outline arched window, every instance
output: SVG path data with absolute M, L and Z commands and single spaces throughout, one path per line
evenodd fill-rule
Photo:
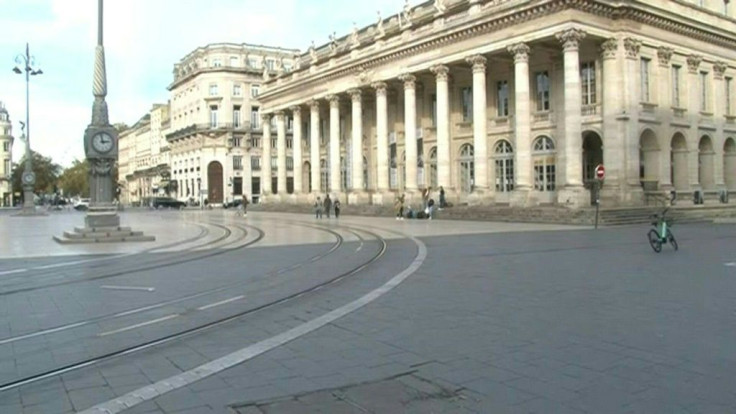
M 363 189 L 367 191 L 369 178 L 368 175 L 368 162 L 367 157 L 363 156 Z
M 496 181 L 495 187 L 497 192 L 509 192 L 514 190 L 514 158 L 513 149 L 510 143 L 505 140 L 500 140 L 495 146 L 494 150 Z
M 429 154 L 429 186 L 432 188 L 438 188 L 438 180 L 437 157 L 437 147 L 431 147 Z
M 469 144 L 465 144 L 460 149 L 460 156 L 459 160 L 460 164 L 460 188 L 462 192 L 467 193 L 472 192 L 474 184 L 474 150 L 473 146 Z
M 550 137 L 545 136 L 541 136 L 534 141 L 532 154 L 533 158 L 534 172 L 534 189 L 537 191 L 555 191 L 556 171 L 556 164 L 554 143 Z

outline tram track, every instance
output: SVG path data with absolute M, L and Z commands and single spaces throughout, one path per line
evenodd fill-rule
M 380 259 L 386 253 L 388 245 L 386 239 L 369 230 L 343 226 L 339 228 L 348 229 L 356 235 L 362 243 L 364 239 L 355 231 L 360 231 L 373 237 L 378 244 L 376 251 L 365 260 L 337 275 L 307 288 L 296 291 L 279 298 L 200 325 L 169 334 L 156 339 L 105 353 L 101 355 L 7 382 L 0 385 L 0 392 L 9 390 L 89 366 L 107 360 L 141 351 L 156 346 L 168 343 L 212 329 L 268 309 L 282 305 L 316 292 L 331 285 L 336 284 L 360 272 Z M 336 250 L 344 241 L 341 235 L 330 229 L 320 226 L 301 224 L 307 227 L 313 227 L 332 233 L 338 237 L 338 242 L 332 249 L 318 256 L 325 257 Z M 190 297 L 175 299 L 179 302 L 212 293 L 231 289 L 235 286 L 226 286 L 207 292 L 200 292 Z M 280 274 L 295 270 L 314 262 L 311 258 L 298 266 L 292 265 L 282 269 L 274 274 Z M 98 317 L 94 322 L 90 320 L 70 324 L 68 329 L 79 327 L 81 323 L 90 324 L 100 322 Z M 140 308 L 140 312 L 165 306 L 167 305 L 162 303 L 147 307 Z M 32 335 L 36 336 L 58 332 L 62 330 L 58 327 L 45 333 L 38 332 Z M 106 318 L 118 317 L 124 314 L 130 316 L 131 310 L 113 315 Z M 14 341 L 30 338 L 29 336 L 15 338 Z M 0 344 L 8 343 L 9 339 L 0 340 Z

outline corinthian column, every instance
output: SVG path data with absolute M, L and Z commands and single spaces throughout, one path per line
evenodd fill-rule
M 287 193 L 286 188 L 286 178 L 287 174 L 286 169 L 286 128 L 285 115 L 283 111 L 276 111 L 277 129 L 277 193 L 282 195 Z
M 327 98 L 330 105 L 330 139 L 329 146 L 330 168 L 330 190 L 339 193 L 341 190 L 341 176 L 340 153 L 340 103 L 338 95 L 329 95 Z
M 474 191 L 483 192 L 488 191 L 488 161 L 487 138 L 487 115 L 486 78 L 486 65 L 487 59 L 481 55 L 474 55 L 465 60 L 472 65 L 473 75 L 473 122 L 474 144 L 474 157 L 475 179 Z
M 716 123 L 717 127 L 716 137 L 723 137 L 725 135 L 723 129 L 724 123 L 720 120 L 724 119 L 725 112 L 726 108 L 724 104 L 727 98 L 725 91 L 728 86 L 724 80 L 724 74 L 728 67 L 725 62 L 717 61 L 713 66 L 713 87 L 714 95 L 711 101 L 716 103 L 713 107 L 713 113 L 714 119 L 720 121 Z M 717 139 L 715 142 L 714 177 L 714 183 L 718 189 L 725 189 L 724 168 L 724 149 Z
M 563 43 L 564 57 L 564 100 L 565 162 L 564 171 L 566 188 L 582 187 L 582 119 L 581 114 L 582 104 L 579 56 L 579 42 L 585 37 L 585 33 L 578 29 L 573 28 L 556 34 L 557 39 Z
M 515 154 L 516 162 L 516 181 L 515 188 L 516 192 L 528 192 L 531 188 L 531 140 L 530 107 L 529 68 L 528 62 L 530 49 L 525 43 L 519 43 L 509 47 L 508 50 L 514 57 L 515 67 L 515 108 L 514 117 L 515 129 L 514 127 L 516 146 Z M 518 203 L 522 204 L 526 201 L 522 198 Z
M 437 121 L 437 154 L 438 184 L 446 189 L 451 189 L 450 156 L 449 109 L 448 79 L 449 75 L 449 68 L 444 65 L 436 65 L 429 70 L 436 76 Z
M 300 106 L 297 105 L 290 108 L 292 112 L 294 125 L 293 132 L 293 171 L 294 193 L 298 195 L 303 194 L 303 183 L 302 176 L 303 172 L 302 167 L 303 158 L 302 147 L 302 136 L 303 132 L 302 127 L 302 114 Z
M 615 188 L 624 184 L 626 155 L 624 146 L 619 133 L 619 124 L 616 118 L 623 110 L 622 94 L 623 86 L 623 81 L 619 64 L 619 41 L 615 38 L 610 38 L 602 43 L 601 47 L 602 67 L 602 77 L 603 81 L 602 90 L 603 94 L 601 103 L 603 119 L 603 145 L 605 149 L 604 160 L 606 168 L 606 174 L 604 188 L 608 187 Z
M 363 133 L 362 128 L 362 97 L 360 89 L 351 89 L 348 92 L 351 97 L 352 107 L 352 137 L 351 146 L 352 150 L 351 159 L 352 168 L 351 173 L 352 177 L 351 188 L 353 192 L 363 192 L 363 174 L 362 137 Z
M 272 182 L 271 177 L 272 173 L 271 166 L 271 114 L 262 114 L 262 128 L 263 132 L 262 137 L 262 155 L 261 178 L 261 190 L 263 197 L 272 194 Z
M 405 190 L 410 193 L 417 192 L 417 149 L 416 126 L 416 76 L 409 74 L 405 74 L 398 77 L 404 84 L 404 105 L 405 119 L 404 123 L 405 129 L 405 150 L 406 158 L 405 163 L 406 175 Z
M 388 134 L 387 96 L 386 83 L 382 82 L 378 82 L 371 85 L 376 91 L 376 120 L 377 142 L 377 170 L 376 174 L 377 180 L 377 189 L 378 193 L 385 193 L 389 191 L 389 170 L 388 163 L 389 159 Z
M 320 140 L 320 105 L 318 100 L 313 100 L 309 102 L 310 110 L 310 157 L 311 179 L 311 187 L 313 195 L 321 193 Z

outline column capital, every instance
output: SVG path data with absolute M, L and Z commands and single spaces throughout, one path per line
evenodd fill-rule
M 330 94 L 325 97 L 325 98 L 329 103 L 331 108 L 338 108 L 340 103 L 340 99 L 338 94 Z
M 571 28 L 557 33 L 556 37 L 559 41 L 563 43 L 563 47 L 564 51 L 573 51 L 578 49 L 580 41 L 586 36 L 586 33 L 580 29 L 576 28 Z
M 673 49 L 668 47 L 663 46 L 663 47 L 658 48 L 657 55 L 660 66 L 664 67 L 668 67 L 673 53 Z
M 384 82 L 375 82 L 370 86 L 376 90 L 376 95 L 381 96 L 386 96 L 387 90 L 387 84 Z
M 529 55 L 530 53 L 530 49 L 528 45 L 524 43 L 518 43 L 507 47 L 507 51 L 513 55 L 515 63 L 528 62 Z
M 261 119 L 265 122 L 270 122 L 272 115 L 271 113 L 261 113 Z
M 347 92 L 350 96 L 353 103 L 357 103 L 361 102 L 362 97 L 362 93 L 361 89 L 355 88 L 347 91 Z
M 312 99 L 308 101 L 308 105 L 309 105 L 311 111 L 319 111 L 320 107 L 320 101 L 317 99 Z
M 619 46 L 618 39 L 614 38 L 610 38 L 606 40 L 601 44 L 601 54 L 603 59 L 613 59 L 617 57 L 618 51 Z
M 466 57 L 466 62 L 472 65 L 473 73 L 485 73 L 487 61 L 487 58 L 479 54 Z
M 404 88 L 407 89 L 415 89 L 416 85 L 416 78 L 417 77 L 412 74 L 406 73 L 405 74 L 401 74 L 398 78 L 400 80 L 404 83 Z
M 274 114 L 277 120 L 278 121 L 282 121 L 284 118 L 284 111 L 282 110 L 276 110 Z
M 633 38 L 624 38 L 624 47 L 626 54 L 626 59 L 639 59 L 639 53 L 642 42 L 640 40 Z
M 289 108 L 295 117 L 298 116 L 300 117 L 301 115 L 302 109 L 301 105 L 294 105 Z
M 449 76 L 449 68 L 445 65 L 437 65 L 432 67 L 431 66 L 430 70 L 436 77 L 437 81 L 447 81 Z
M 726 71 L 728 66 L 725 62 L 720 61 L 716 61 L 713 66 L 714 78 L 718 80 L 719 80 L 723 79 L 725 72 Z
M 703 61 L 702 56 L 696 54 L 692 54 L 687 57 L 687 63 L 689 72 L 693 74 L 697 73 L 699 67 L 701 62 Z

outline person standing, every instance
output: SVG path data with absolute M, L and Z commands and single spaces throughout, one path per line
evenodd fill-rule
M 446 204 L 445 191 L 443 187 L 444 186 L 440 186 L 439 199 L 439 208 L 442 209 L 446 207 Z
M 426 188 L 422 189 L 422 211 L 426 211 L 428 206 L 429 196 L 430 190 L 429 188 Z
M 241 205 L 242 209 L 243 217 L 247 217 L 247 206 L 249 203 L 249 201 L 246 195 L 244 194 L 243 193 L 242 203 Z
M 404 219 L 403 215 L 404 211 L 404 204 L 405 198 L 404 193 L 400 196 L 396 198 L 394 206 L 396 211 L 396 220 L 402 220 Z
M 339 219 L 340 211 L 340 203 L 339 199 L 336 199 L 333 204 L 334 204 L 334 210 L 336 220 L 338 217 Z
M 328 193 L 324 201 L 324 208 L 326 216 L 329 220 L 330 216 L 330 212 L 332 207 L 332 201 Z
M 318 196 L 317 199 L 314 204 L 315 214 L 315 218 L 317 219 L 321 219 L 322 217 L 322 210 L 323 206 L 322 202 L 321 197 Z

